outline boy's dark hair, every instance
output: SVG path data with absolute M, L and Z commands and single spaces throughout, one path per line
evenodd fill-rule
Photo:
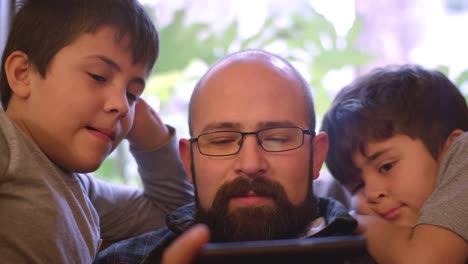
M 463 96 L 453 83 L 441 72 L 434 70 L 428 70 L 416 65 L 405 65 L 378 68 L 365 75 L 358 78 L 339 92 L 323 119 L 321 130 L 328 133 L 330 141 L 330 147 L 326 162 L 327 166 L 334 177 L 345 186 L 360 179 L 360 172 L 353 163 L 352 156 L 357 150 L 366 155 L 366 143 L 384 140 L 398 134 L 403 134 L 415 139 L 421 140 L 435 160 L 439 160 L 439 155 L 450 133 L 456 129 L 468 131 L 468 106 Z
M 19 10 L 13 20 L 9 36 L 3 53 L 0 80 L 0 93 L 3 107 L 6 111 L 12 92 L 7 80 L 4 66 L 7 58 L 13 51 L 20 50 L 27 54 L 31 63 L 43 77 L 45 77 L 49 63 L 58 51 L 72 42 L 83 33 L 94 33 L 101 27 L 107 25 L 116 28 L 116 41 L 120 41 L 125 36 L 130 36 L 129 49 L 132 53 L 134 63 L 144 62 L 149 73 L 157 58 L 159 50 L 159 41 L 157 32 L 150 18 L 140 3 L 136 0 L 29 0 L 21 2 L 18 6 Z

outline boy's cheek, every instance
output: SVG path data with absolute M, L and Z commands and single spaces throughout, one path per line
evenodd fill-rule
M 354 195 L 351 196 L 351 210 L 356 212 L 359 214 L 367 215 L 371 215 L 374 214 L 373 211 L 369 205 L 365 196 L 363 193 L 364 192 L 359 192 Z

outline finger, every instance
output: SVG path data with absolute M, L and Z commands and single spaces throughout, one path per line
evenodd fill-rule
M 162 261 L 163 264 L 188 264 L 192 262 L 203 246 L 203 245 L 209 241 L 210 235 L 208 228 L 204 225 L 198 224 L 191 228 L 174 241 L 165 251 L 163 254 Z

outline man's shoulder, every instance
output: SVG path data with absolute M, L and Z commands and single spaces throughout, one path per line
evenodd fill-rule
M 350 216 L 347 209 L 346 208 L 341 202 L 331 197 L 318 197 L 318 202 L 319 212 L 320 216 L 323 216 L 327 218 L 333 217 L 331 218 L 342 217 L 346 217 Z
M 328 170 L 322 169 L 320 172 L 320 177 L 313 181 L 313 190 L 315 195 L 319 197 L 330 197 L 342 203 L 346 208 L 350 208 L 350 196 L 340 183 L 336 180 Z
M 317 233 L 316 236 L 323 236 L 344 235 L 348 235 L 353 234 L 357 226 L 357 222 L 348 212 L 344 205 L 337 201 L 331 198 L 327 197 L 319 197 L 318 200 L 319 213 L 318 217 L 325 217 L 327 226 L 326 228 Z
M 167 227 L 148 232 L 136 237 L 115 243 L 98 253 L 93 264 L 116 263 L 145 263 L 150 260 L 154 261 L 161 258 L 162 251 L 178 236 Z
M 166 223 L 169 228 L 174 232 L 178 234 L 182 233 L 191 227 L 195 222 L 195 218 L 196 206 L 194 202 L 192 202 L 180 207 L 166 216 Z
M 158 263 L 162 253 L 167 246 L 177 237 L 192 225 L 194 221 L 193 217 L 195 210 L 195 203 L 189 203 L 168 214 L 166 217 L 167 226 L 141 235 L 133 238 L 115 243 L 99 253 L 94 264 L 105 263 L 127 263 L 130 259 L 132 263 Z

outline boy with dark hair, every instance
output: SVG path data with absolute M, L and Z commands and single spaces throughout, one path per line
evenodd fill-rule
M 135 0 L 33 0 L 22 2 L 14 19 L 2 59 L 0 83 L 0 90 L 3 108 L 0 113 L 0 231 L 0 254 L 4 263 L 91 263 L 99 249 L 101 240 L 118 241 L 163 226 L 165 214 L 192 200 L 193 192 L 177 155 L 177 143 L 173 128 L 164 125 L 154 110 L 139 98 L 158 55 L 158 34 L 143 7 Z M 145 191 L 108 184 L 83 173 L 94 172 L 124 138 L 128 139 L 131 151 L 138 164 Z
M 357 215 L 361 230 L 367 239 L 369 252 L 380 263 L 465 263 L 468 256 L 468 210 L 468 129 L 468 109 L 466 101 L 458 89 L 441 73 L 410 64 L 376 69 L 370 73 L 358 78 L 339 93 L 333 102 L 322 123 L 322 130 L 328 133 L 330 140 L 330 149 L 325 162 L 333 175 L 352 195 L 352 207 L 359 213 L 373 216 Z

